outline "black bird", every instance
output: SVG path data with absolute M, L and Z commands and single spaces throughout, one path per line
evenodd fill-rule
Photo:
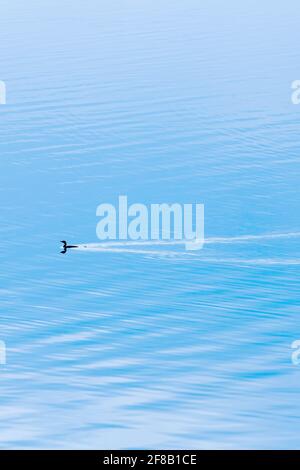
M 76 248 L 79 246 L 75 245 L 68 245 L 66 241 L 65 242 L 64 240 L 60 242 L 63 243 L 64 246 L 62 251 L 60 252 L 63 254 L 65 254 L 67 251 L 67 249 Z

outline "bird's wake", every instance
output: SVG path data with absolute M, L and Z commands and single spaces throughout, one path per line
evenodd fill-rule
M 163 250 L 164 248 L 185 246 L 187 240 L 141 240 L 131 241 L 111 241 L 95 243 L 81 244 L 77 245 L 77 251 L 121 253 L 126 253 L 153 256 L 174 257 L 182 257 L 192 259 L 198 259 L 202 261 L 214 263 L 224 263 L 253 264 L 270 265 L 274 264 L 291 265 L 300 265 L 300 259 L 267 259 L 215 258 L 203 256 L 203 251 L 195 251 L 167 249 Z M 285 239 L 293 239 L 300 238 L 300 232 L 289 232 L 285 233 L 274 233 L 258 235 L 245 235 L 233 237 L 209 237 L 205 240 L 204 245 L 251 243 L 263 241 Z

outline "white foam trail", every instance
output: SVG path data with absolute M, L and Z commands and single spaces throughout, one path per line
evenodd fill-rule
M 300 265 L 300 259 L 293 259 L 257 258 L 253 259 L 239 258 L 221 258 L 203 257 L 198 253 L 186 251 L 187 252 L 181 252 L 169 250 L 168 251 L 156 250 L 133 249 L 127 248 L 117 248 L 111 247 L 103 248 L 105 247 L 84 248 L 88 245 L 82 245 L 77 248 L 81 251 L 97 252 L 116 253 L 126 253 L 152 256 L 170 258 L 174 257 L 182 259 L 200 261 L 204 263 L 221 264 L 225 264 L 252 265 Z
M 220 243 L 220 244 L 245 242 L 249 242 L 259 240 L 285 239 L 294 238 L 300 238 L 300 232 L 289 232 L 287 233 L 274 233 L 259 235 L 248 235 L 233 237 L 212 237 L 205 240 L 205 244 L 216 244 Z
M 237 258 L 201 258 L 200 256 L 194 259 L 208 263 L 221 264 L 228 264 L 253 265 L 300 265 L 300 259 L 285 259 L 265 258 L 267 259 L 261 258 L 249 259 L 243 258 L 245 259 Z
M 106 245 L 102 246 L 91 246 L 93 244 L 88 244 L 86 245 L 77 245 L 76 251 L 100 252 L 111 253 L 129 253 L 147 255 L 158 255 L 173 256 L 178 254 L 179 252 L 174 251 L 150 250 L 142 250 L 123 247 L 123 244 L 121 248 Z
M 110 241 L 106 242 L 81 244 L 77 247 L 81 250 L 98 251 L 104 249 L 108 252 L 108 248 L 123 247 L 127 247 L 134 246 L 132 247 L 155 246 L 180 246 L 184 245 L 189 241 L 185 240 L 149 240 L 145 241 L 141 240 L 135 241 Z M 205 239 L 204 244 L 227 244 L 242 243 L 256 241 L 260 241 L 278 239 L 287 239 L 300 237 L 300 232 L 290 232 L 286 233 L 274 233 L 259 235 L 246 235 L 234 237 L 212 237 Z M 128 250 L 131 252 L 136 252 L 133 250 Z

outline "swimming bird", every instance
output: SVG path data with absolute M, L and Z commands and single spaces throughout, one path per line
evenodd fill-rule
M 60 242 L 63 243 L 64 246 L 62 251 L 60 252 L 63 254 L 65 254 L 67 251 L 67 249 L 75 248 L 79 248 L 78 247 L 77 245 L 68 245 L 66 241 L 65 242 L 64 240 Z

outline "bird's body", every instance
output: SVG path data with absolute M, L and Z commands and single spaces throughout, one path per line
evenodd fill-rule
M 66 253 L 68 249 L 77 248 L 79 247 L 76 245 L 68 245 L 66 241 L 64 240 L 60 242 L 63 243 L 63 251 L 62 249 L 61 253 L 64 254 Z

